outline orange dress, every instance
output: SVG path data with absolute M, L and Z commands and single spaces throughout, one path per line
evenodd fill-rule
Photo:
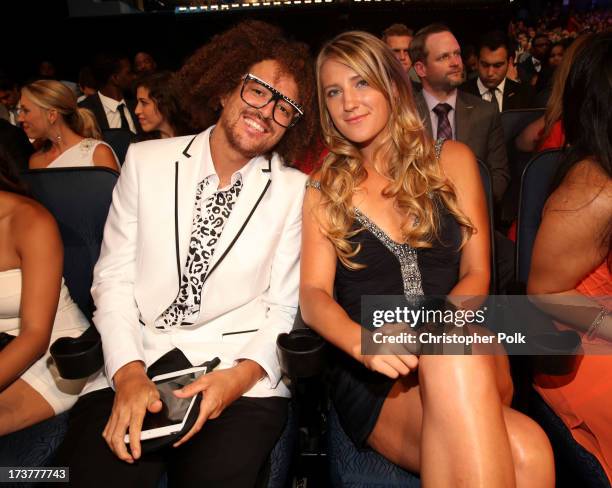
M 543 151 L 547 149 L 555 149 L 562 148 L 565 143 L 565 136 L 564 131 L 561 120 L 559 120 L 554 123 L 548 136 L 538 145 L 537 151 Z
M 576 370 L 567 376 L 556 376 L 540 375 L 536 376 L 534 387 L 546 402 L 562 420 L 571 432 L 575 440 L 598 459 L 608 477 L 612 482 L 612 355 L 585 354 L 578 363 Z M 592 297 L 609 310 L 612 308 L 612 276 L 605 261 L 577 286 L 577 290 L 584 295 Z M 612 344 L 601 339 L 586 340 L 583 336 L 583 349 L 588 353 L 589 349 L 606 349 L 612 352 Z

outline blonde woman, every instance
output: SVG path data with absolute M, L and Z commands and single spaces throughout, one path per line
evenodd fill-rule
M 361 297 L 365 295 L 404 295 L 407 299 L 427 295 L 486 295 L 489 284 L 489 248 L 486 205 L 475 157 L 465 145 L 451 141 L 430 142 L 415 109 L 409 82 L 391 51 L 380 40 L 364 32 L 347 32 L 326 44 L 317 58 L 318 92 L 324 140 L 330 151 L 319 171 L 311 178 L 304 202 L 300 300 L 304 320 L 337 348 L 331 376 L 334 405 L 345 429 L 358 448 L 372 448 L 403 468 L 420 474 L 424 486 L 554 486 L 552 451 L 545 435 L 532 420 L 508 408 L 513 392 L 505 356 L 413 355 L 408 353 L 364 355 L 361 350 Z M 437 62 L 441 71 L 446 70 L 449 56 Z
M 18 119 L 29 138 L 44 141 L 41 148 L 30 157 L 29 169 L 83 166 L 104 166 L 119 172 L 119 165 L 113 150 L 101 140 L 100 131 L 93 115 L 89 110 L 78 107 L 74 93 L 62 83 L 54 80 L 38 80 L 22 88 Z

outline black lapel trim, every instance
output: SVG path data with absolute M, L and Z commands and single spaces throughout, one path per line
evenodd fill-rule
M 183 151 L 183 155 L 184 155 L 187 157 L 191 157 L 191 156 L 188 152 L 195 139 L 197 136 L 197 135 L 193 137 Z
M 271 171 L 271 161 L 272 157 L 271 154 L 268 158 L 268 167 L 263 169 L 262 168 L 262 172 L 266 173 L 270 173 Z
M 236 235 L 223 254 L 207 274 L 203 281 L 204 284 L 206 281 L 218 266 L 222 262 L 234 245 L 244 230 L 268 189 L 271 183 L 269 179 L 266 185 L 254 206 L 244 222 L 242 226 Z
M 175 210 L 175 244 L 176 258 L 179 287 L 181 280 L 180 258 L 179 247 L 179 236 L 178 213 L 178 178 L 179 164 L 177 160 L 175 163 L 175 200 L 174 204 Z

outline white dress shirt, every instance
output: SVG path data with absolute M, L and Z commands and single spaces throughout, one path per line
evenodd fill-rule
M 439 100 L 431 94 L 423 87 L 422 92 L 423 96 L 427 105 L 430 117 L 432 129 L 432 135 L 434 140 L 437 139 L 438 120 L 438 116 L 432 109 L 440 103 L 448 103 L 453 109 L 447 114 L 452 131 L 453 139 L 456 139 L 456 134 L 455 111 L 457 96 L 457 92 L 455 89 L 450 97 L 445 100 Z
M 498 108 L 501 113 L 503 104 L 503 96 L 505 85 L 506 78 L 504 78 L 500 84 L 495 88 L 495 95 L 497 103 Z M 489 89 L 481 82 L 480 78 L 477 78 L 477 85 L 481 98 L 486 101 L 491 101 L 492 95 Z
M 127 107 L 125 99 L 118 101 L 104 95 L 98 91 L 99 96 L 105 112 L 109 126 L 109 128 L 121 128 L 121 116 L 118 107 L 121 103 L 125 105 L 125 113 L 128 123 L 130 131 L 136 134 L 137 132 L 134 122 L 132 119 L 131 114 Z

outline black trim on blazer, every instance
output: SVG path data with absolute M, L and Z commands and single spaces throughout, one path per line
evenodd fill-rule
M 222 333 L 222 337 L 226 336 L 237 335 L 241 334 L 257 332 L 260 329 L 250 329 L 248 330 L 244 330 L 232 332 L 228 332 Z
M 271 161 L 272 157 L 270 155 L 268 158 L 268 168 L 262 169 L 262 172 L 266 173 L 270 173 L 271 171 Z
M 195 139 L 197 136 L 197 135 L 193 137 L 183 151 L 183 155 L 184 155 L 189 158 L 191 156 L 188 152 Z
M 180 256 L 179 249 L 179 239 L 178 216 L 178 172 L 179 164 L 177 160 L 175 163 L 175 200 L 174 204 L 175 210 L 175 243 L 176 257 L 179 286 L 181 281 Z
M 203 285 L 209 277 L 218 266 L 221 263 L 232 248 L 244 230 L 246 226 L 250 220 L 254 212 L 258 206 L 271 184 L 271 180 L 268 180 L 267 184 L 244 222 L 242 226 L 230 244 L 223 254 L 208 273 L 202 282 Z

